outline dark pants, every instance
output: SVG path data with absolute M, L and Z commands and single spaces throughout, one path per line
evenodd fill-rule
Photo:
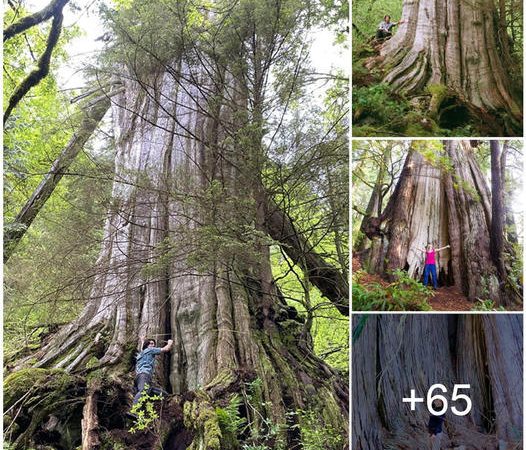
M 135 385 L 136 393 L 133 400 L 133 405 L 135 405 L 139 400 L 141 396 L 146 384 L 151 387 L 151 374 L 147 373 L 138 373 L 135 379 Z
M 378 29 L 376 33 L 376 39 L 380 40 L 381 39 L 386 39 L 391 37 L 393 35 L 389 32 L 387 32 L 384 30 Z
M 424 286 L 427 286 L 428 278 L 429 274 L 431 274 L 432 280 L 433 285 L 436 290 L 437 288 L 437 277 L 436 268 L 435 264 L 426 264 L 424 270 Z

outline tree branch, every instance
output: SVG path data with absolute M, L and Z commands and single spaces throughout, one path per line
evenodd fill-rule
M 348 282 L 337 268 L 328 263 L 312 249 L 306 238 L 297 232 L 291 219 L 273 200 L 267 197 L 266 212 L 266 229 L 270 236 L 275 240 L 281 243 L 284 250 L 294 263 L 299 265 L 308 275 L 310 282 L 316 286 L 324 296 L 328 298 L 342 315 L 349 315 L 349 287 Z
M 65 172 L 70 166 L 91 136 L 109 108 L 111 103 L 110 97 L 122 91 L 123 87 L 109 94 L 105 94 L 95 99 L 88 104 L 88 108 L 77 131 L 72 137 L 67 145 L 54 162 L 50 170 L 44 177 L 29 199 L 18 214 L 13 223 L 9 224 L 7 229 L 4 230 L 4 264 L 9 258 L 31 224 L 55 189 Z
M 50 32 L 48 36 L 46 48 L 44 52 L 38 60 L 37 68 L 30 73 L 16 88 L 11 96 L 3 118 L 4 126 L 12 111 L 31 88 L 39 84 L 42 79 L 46 77 L 49 71 L 51 56 L 60 36 L 63 18 L 62 9 L 54 15 Z
M 36 25 L 49 19 L 62 11 L 63 7 L 67 4 L 69 0 L 53 0 L 43 9 L 31 15 L 23 17 L 23 18 L 7 27 L 4 31 L 3 42 L 23 32 Z

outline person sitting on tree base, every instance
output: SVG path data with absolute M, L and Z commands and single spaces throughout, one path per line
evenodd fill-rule
M 425 253 L 426 257 L 424 271 L 423 275 L 424 281 L 424 286 L 427 286 L 429 275 L 431 275 L 433 286 L 435 290 L 438 288 L 437 281 L 436 263 L 435 254 L 447 248 L 450 248 L 450 244 L 435 250 L 430 242 L 429 242 L 425 249 L 417 249 L 421 252 Z
M 385 15 L 383 21 L 379 25 L 376 34 L 375 38 L 378 40 L 385 40 L 391 38 L 392 34 L 391 29 L 397 25 L 405 23 L 405 21 L 401 20 L 398 22 L 391 22 L 390 19 L 391 19 L 389 15 Z
M 132 409 L 139 401 L 146 386 L 150 388 L 155 366 L 155 358 L 158 354 L 169 352 L 171 349 L 173 344 L 173 340 L 169 339 L 163 348 L 155 347 L 156 343 L 154 339 L 148 339 L 143 342 L 142 351 L 136 356 L 136 366 L 135 370 L 136 374 L 135 381 L 135 387 L 136 393 L 134 397 Z M 133 413 L 129 413 L 129 416 L 135 417 Z

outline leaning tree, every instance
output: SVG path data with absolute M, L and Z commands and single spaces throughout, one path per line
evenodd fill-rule
M 38 351 L 18 363 L 14 372 L 6 380 L 6 409 L 14 424 L 9 431 L 16 449 L 36 440 L 60 442 L 81 432 L 83 449 L 102 448 L 113 442 L 133 448 L 186 445 L 202 449 L 237 448 L 238 440 L 278 448 L 300 448 L 309 432 L 325 429 L 330 448 L 343 448 L 346 440 L 348 397 L 345 379 L 315 355 L 301 316 L 286 301 L 271 271 L 270 245 L 280 246 L 291 262 L 345 316 L 348 312 L 348 284 L 341 272 L 317 251 L 285 209 L 286 191 L 269 191 L 266 179 L 273 170 L 268 158 L 269 129 L 276 120 L 276 104 L 271 101 L 269 74 L 275 68 L 282 84 L 272 95 L 283 104 L 291 103 L 300 83 L 304 53 L 301 30 L 309 21 L 308 5 L 292 1 L 265 2 L 245 0 L 233 5 L 220 3 L 199 5 L 194 2 L 135 2 L 118 13 L 110 12 L 116 37 L 105 67 L 118 71 L 120 91 L 111 97 L 115 144 L 115 180 L 91 294 L 78 318 L 49 339 Z M 174 414 L 160 426 L 162 431 L 142 446 L 111 431 L 124 428 L 124 413 L 129 406 L 133 367 L 132 357 L 141 339 L 150 336 L 172 336 L 175 344 L 168 361 L 161 361 L 156 370 L 156 380 L 175 395 L 167 408 Z M 217 408 L 235 404 L 234 416 L 245 419 L 248 426 L 236 431 L 224 426 Z
M 510 67 L 509 49 L 506 32 L 500 29 L 494 0 L 463 1 L 455 0 L 446 2 L 434 0 L 404 0 L 402 17 L 405 21 L 394 36 L 381 47 L 382 66 L 388 69 L 384 81 L 400 92 L 415 95 L 422 93 L 428 86 L 435 97 L 431 102 L 430 111 L 438 117 L 443 111 L 445 119 L 455 121 L 455 115 L 465 116 L 471 113 L 486 120 L 491 116 L 493 124 L 487 123 L 497 135 L 519 135 L 522 128 L 522 97 L 521 90 L 514 89 L 507 71 Z
M 352 371 L 353 375 L 353 448 L 376 450 L 388 447 L 399 448 L 429 448 L 427 425 L 430 416 L 425 404 L 417 403 L 415 411 L 411 411 L 409 404 L 401 402 L 414 389 L 418 397 L 426 397 L 429 388 L 437 382 L 447 387 L 446 399 L 450 402 L 454 384 L 469 384 L 471 389 L 458 391 L 471 397 L 472 408 L 468 415 L 457 416 L 447 410 L 442 443 L 443 448 L 463 447 L 480 449 L 515 448 L 522 444 L 523 351 L 522 347 L 523 333 L 522 315 L 517 314 L 504 315 L 463 315 L 415 316 L 373 315 L 354 318 Z M 464 410 L 464 403 L 450 403 L 459 410 Z M 443 394 L 437 390 L 431 395 Z
M 492 233 L 494 222 L 503 219 L 497 215 L 492 221 L 492 193 L 475 157 L 474 148 L 475 142 L 450 140 L 439 144 L 415 141 L 409 150 L 397 184 L 383 211 L 366 215 L 360 229 L 371 240 L 367 255 L 367 269 L 371 272 L 391 276 L 396 269 L 406 270 L 410 276 L 418 278 L 422 277 L 425 261 L 420 251 L 430 242 L 437 248 L 448 244 L 452 247 L 436 255 L 439 281 L 444 284 L 458 286 L 470 300 L 489 298 L 500 305 L 510 305 L 521 300 L 516 284 L 509 277 L 503 261 L 513 256 L 513 248 L 508 246 L 506 259 L 501 238 L 500 250 L 496 251 Z M 372 197 L 378 194 L 373 190 Z M 503 234 L 502 225 L 499 229 Z

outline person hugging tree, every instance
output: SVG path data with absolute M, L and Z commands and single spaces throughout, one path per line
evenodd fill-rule
M 146 339 L 142 346 L 142 351 L 136 356 L 136 366 L 135 389 L 136 393 L 133 400 L 133 406 L 135 406 L 139 401 L 147 386 L 151 388 L 151 383 L 154 372 L 156 356 L 162 353 L 170 352 L 173 344 L 173 340 L 169 339 L 163 348 L 156 347 L 156 343 L 154 339 Z M 129 412 L 128 415 L 132 418 L 136 418 L 135 414 Z

